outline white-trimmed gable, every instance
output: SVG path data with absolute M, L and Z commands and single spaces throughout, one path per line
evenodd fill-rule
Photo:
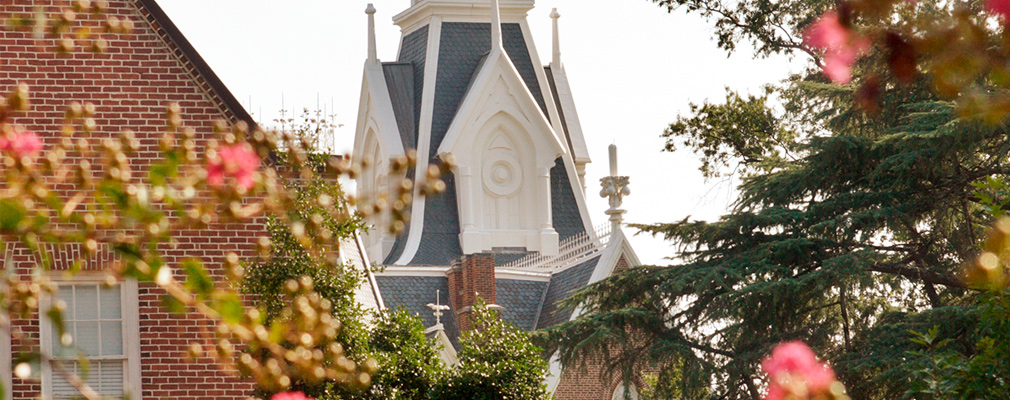
M 557 158 L 566 155 L 566 150 L 511 61 L 499 46 L 487 56 L 473 80 L 437 152 L 444 159 L 450 157 L 456 161 L 457 192 L 461 225 L 460 243 L 464 254 L 483 252 L 498 247 L 521 247 L 547 255 L 558 254 L 558 236 L 553 227 L 551 212 L 550 172 Z
M 629 268 L 641 265 L 640 261 L 627 238 L 622 229 L 618 228 L 613 231 L 597 265 L 588 283 L 590 285 L 607 278 L 611 276 L 617 268 L 619 263 L 623 258 Z M 574 319 L 578 312 L 571 317 Z
M 389 177 L 390 161 L 405 154 L 388 89 L 381 63 L 377 62 L 366 62 L 364 72 L 352 157 L 352 161 L 363 166 L 360 176 L 356 179 L 357 185 L 356 194 L 367 201 L 381 196 L 390 197 L 391 182 L 403 177 Z M 376 259 L 382 259 L 393 245 L 395 238 L 385 230 L 373 228 L 364 239 L 369 255 Z M 388 216 L 383 213 L 372 217 L 367 221 L 377 227 L 388 226 Z

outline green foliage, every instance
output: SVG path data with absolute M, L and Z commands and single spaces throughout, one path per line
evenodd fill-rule
M 420 318 L 413 316 L 406 310 L 401 309 L 394 312 L 382 314 L 371 332 L 371 353 L 379 362 L 380 368 L 373 378 L 373 383 L 366 393 L 361 394 L 362 399 L 397 399 L 412 400 L 429 399 L 433 389 L 447 378 L 448 369 L 438 356 L 435 345 L 426 338 Z
M 738 94 L 728 91 L 725 104 L 713 104 L 706 102 L 701 105 L 690 104 L 691 118 L 680 117 L 668 127 L 662 136 L 667 138 L 666 151 L 676 151 L 679 144 L 693 149 L 702 156 L 702 165 L 700 169 L 705 177 L 714 177 L 722 175 L 720 168 L 730 166 L 733 161 L 737 161 L 743 166 L 745 171 L 768 172 L 782 165 L 784 156 L 791 150 L 787 147 L 792 144 L 793 134 L 782 127 L 778 119 L 767 106 L 768 98 L 767 93 L 762 97 L 750 96 L 743 98 Z
M 1010 360 L 1010 349 L 998 346 L 1010 333 L 1010 325 L 989 315 L 986 297 L 968 287 L 961 277 L 963 265 L 974 258 L 996 211 L 1006 204 L 1005 188 L 1001 183 L 1010 172 L 1010 141 L 1005 127 L 977 123 L 982 119 L 934 95 L 927 76 L 905 85 L 881 84 L 879 114 L 869 115 L 851 87 L 826 84 L 820 73 L 812 70 L 793 76 L 762 97 L 729 94 L 725 103 L 693 106 L 691 115 L 680 117 L 665 134 L 703 156 L 702 170 L 711 176 L 720 166 L 744 165 L 739 197 L 732 210 L 717 221 L 685 221 L 636 226 L 644 232 L 670 240 L 679 251 L 672 266 L 633 268 L 587 288 L 568 300 L 571 306 L 582 304 L 587 312 L 577 319 L 538 333 L 536 342 L 557 353 L 567 367 L 601 356 L 610 370 L 627 374 L 649 363 L 661 371 L 652 395 L 690 398 L 759 399 L 764 385 L 759 363 L 777 343 L 802 339 L 831 363 L 854 399 L 924 398 L 926 392 L 943 390 L 967 398 L 1006 398 L 1007 369 L 995 360 Z M 803 26 L 834 3 L 814 1 L 775 2 L 655 1 L 669 7 L 682 7 L 715 20 L 721 47 L 731 51 L 739 41 L 753 40 L 758 54 L 790 53 Z M 932 340 L 943 348 L 924 352 L 911 332 L 926 332 L 939 325 Z M 872 61 L 886 55 L 874 53 L 856 69 L 857 75 L 881 73 Z M 793 157 L 774 158 L 785 150 Z
M 827 9 L 835 5 L 835 1 L 817 0 L 795 0 L 777 1 L 751 0 L 736 1 L 714 0 L 649 0 L 670 11 L 681 10 L 699 15 L 713 24 L 718 47 L 729 52 L 735 51 L 740 43 L 746 41 L 753 47 L 756 55 L 762 57 L 778 54 L 792 54 L 796 52 L 809 52 L 802 45 L 802 38 L 797 33 Z
M 463 334 L 462 343 L 463 347 L 459 354 L 460 362 L 449 377 L 437 390 L 433 398 L 438 399 L 481 400 L 521 400 L 548 399 L 549 397 L 542 382 L 547 373 L 547 364 L 542 355 L 542 349 L 531 344 L 527 333 L 512 325 L 501 320 L 496 311 L 490 309 L 480 300 L 474 307 L 471 317 L 474 329 Z

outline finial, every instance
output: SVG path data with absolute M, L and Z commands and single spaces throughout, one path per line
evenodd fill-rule
M 491 4 L 491 21 L 492 43 L 492 51 L 501 48 L 502 44 L 502 36 L 501 21 L 499 5 L 499 0 L 490 0 Z
M 600 193 L 601 197 L 608 198 L 610 207 L 605 213 L 610 216 L 610 220 L 612 225 L 612 231 L 616 231 L 620 226 L 623 221 L 623 215 L 627 211 L 620 208 L 623 203 L 623 196 L 630 195 L 629 182 L 629 177 L 625 176 L 618 176 L 617 159 L 617 148 L 615 144 L 611 144 L 609 147 L 610 175 L 600 179 L 602 188 Z
M 373 63 L 378 61 L 377 57 L 374 14 L 376 13 L 376 9 L 372 3 L 369 3 L 365 11 L 368 16 L 368 62 Z
M 553 56 L 551 65 L 555 67 L 560 67 L 561 59 L 560 43 L 559 34 L 559 26 L 558 19 L 560 18 L 560 14 L 558 13 L 557 8 L 553 8 L 550 17 L 553 21 Z
M 443 329 L 440 321 L 440 317 L 444 315 L 443 312 L 449 310 L 450 308 L 449 306 L 440 304 L 440 290 L 436 290 L 436 303 L 432 304 L 432 303 L 427 304 L 428 308 L 434 311 L 433 314 L 436 318 L 436 325 L 432 328 Z

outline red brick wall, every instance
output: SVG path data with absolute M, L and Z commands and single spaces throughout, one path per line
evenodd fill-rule
M 472 327 L 469 319 L 470 309 L 476 301 L 478 296 L 488 304 L 496 304 L 495 269 L 493 256 L 480 254 L 466 256 L 448 272 L 448 276 L 450 292 L 450 304 L 457 317 L 457 323 L 461 331 L 467 331 Z
M 614 392 L 621 381 L 619 377 L 601 375 L 602 365 L 598 362 L 592 362 L 584 369 L 573 367 L 564 370 L 555 395 L 556 400 L 611 400 Z M 615 266 L 614 273 L 630 268 L 630 264 L 625 256 L 621 255 Z
M 136 27 L 132 34 L 104 36 L 109 41 L 108 52 L 95 54 L 84 51 L 80 42 L 75 53 L 64 56 L 54 54 L 55 41 L 33 39 L 30 32 L 0 31 L 0 90 L 6 93 L 19 82 L 27 83 L 31 89 L 32 111 L 13 120 L 38 134 L 52 147 L 59 136 L 65 107 L 73 101 L 94 103 L 98 111 L 95 117 L 99 129 L 90 136 L 97 139 L 117 136 L 122 129 L 133 129 L 142 147 L 131 159 L 135 183 L 149 164 L 160 155 L 157 142 L 164 125 L 165 106 L 176 101 L 182 108 L 184 125 L 196 130 L 198 151 L 212 135 L 212 122 L 221 119 L 235 121 L 210 88 L 152 18 L 135 0 L 110 1 L 109 15 L 132 19 Z M 161 307 L 162 290 L 143 283 L 140 287 L 140 332 L 143 398 L 181 400 L 213 398 L 218 399 L 243 399 L 251 393 L 251 384 L 219 370 L 219 366 L 209 359 L 187 362 L 183 356 L 190 342 L 204 336 L 212 336 L 213 323 L 196 315 L 171 315 Z M 264 231 L 261 223 L 212 226 L 205 230 L 180 233 L 177 246 L 166 249 L 167 260 L 172 264 L 189 257 L 201 257 L 213 275 L 222 276 L 219 266 L 228 252 L 234 251 L 244 259 L 252 259 L 255 241 Z M 69 5 L 68 1 L 46 0 L 20 1 L 0 0 L 0 17 L 32 13 L 37 5 L 45 5 L 50 12 Z M 15 327 L 28 335 L 28 341 L 14 343 L 15 349 L 38 349 L 38 319 L 13 321 Z M 14 248 L 12 267 L 20 274 L 26 273 L 35 263 L 33 255 L 23 248 Z M 21 381 L 15 378 L 14 399 L 29 399 L 39 396 L 39 383 Z M 109 261 L 96 259 L 86 266 L 95 269 L 106 267 Z M 77 24 L 82 24 L 92 16 L 79 12 Z M 80 162 L 79 157 L 66 160 L 70 164 Z M 92 160 L 93 165 L 102 165 L 101 160 Z

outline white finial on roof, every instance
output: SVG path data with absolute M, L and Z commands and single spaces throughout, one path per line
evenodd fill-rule
M 365 11 L 368 16 L 368 62 L 373 63 L 378 63 L 376 46 L 375 23 L 374 15 L 376 10 L 373 4 L 369 3 Z
M 436 317 L 436 325 L 431 328 L 438 329 L 443 329 L 439 318 L 443 315 L 443 311 L 447 311 L 451 308 L 447 305 L 440 305 L 440 290 L 436 290 L 436 303 L 432 304 L 432 303 L 427 304 L 428 308 L 434 311 L 433 315 Z
M 559 36 L 559 26 L 558 19 L 560 18 L 560 14 L 558 13 L 557 8 L 553 8 L 550 17 L 553 21 L 553 56 L 551 65 L 554 67 L 560 67 L 561 61 L 560 41 Z
M 627 211 L 620 208 L 623 203 L 623 196 L 630 195 L 629 182 L 629 177 L 625 176 L 618 176 L 617 161 L 617 148 L 615 144 L 609 145 L 610 175 L 601 179 L 601 183 L 602 189 L 600 193 L 601 197 L 608 198 L 610 207 L 605 213 L 610 216 L 610 221 L 612 225 L 612 231 L 616 232 L 619 228 L 623 221 L 623 215 Z
M 499 5 L 499 0 L 490 0 L 491 4 L 491 15 L 492 51 L 502 48 L 502 36 L 501 21 Z

